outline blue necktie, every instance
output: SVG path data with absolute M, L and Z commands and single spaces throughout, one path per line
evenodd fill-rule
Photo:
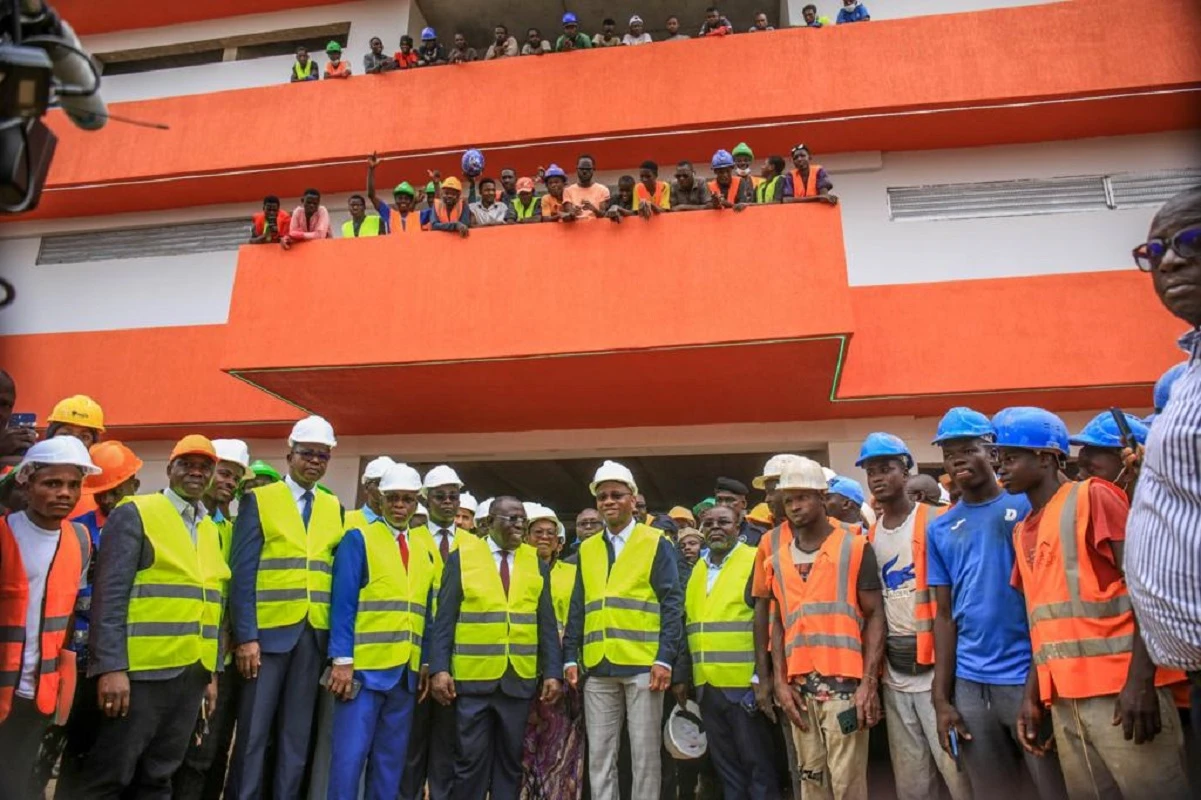
M 301 514 L 303 523 L 306 530 L 308 528 L 312 512 L 312 504 L 314 497 L 312 490 L 306 490 L 302 496 L 302 503 Z

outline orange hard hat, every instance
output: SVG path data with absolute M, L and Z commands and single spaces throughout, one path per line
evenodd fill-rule
M 136 475 L 144 463 L 125 445 L 118 441 L 109 440 L 94 444 L 88 452 L 94 464 L 101 468 L 102 473 L 84 478 L 83 491 L 92 494 L 101 493 L 115 488 Z
M 204 455 L 216 463 L 218 459 L 214 445 L 208 438 L 198 434 L 190 434 L 179 440 L 173 449 L 169 457 L 169 462 L 185 455 Z

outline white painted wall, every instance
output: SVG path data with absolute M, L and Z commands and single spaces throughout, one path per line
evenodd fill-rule
M 877 21 L 907 17 L 956 13 L 998 8 L 1040 5 L 1065 0 L 861 0 L 870 12 L 872 21 Z M 840 0 L 780 0 L 780 27 L 803 24 L 802 8 L 812 3 L 817 6 L 819 15 L 829 17 L 833 22 L 843 4 Z

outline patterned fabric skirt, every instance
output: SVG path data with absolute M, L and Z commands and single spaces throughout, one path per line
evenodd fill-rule
M 564 685 L 564 694 L 558 705 L 545 705 L 536 700 L 532 706 L 524 742 L 522 800 L 576 800 L 580 797 L 585 739 L 581 693 Z

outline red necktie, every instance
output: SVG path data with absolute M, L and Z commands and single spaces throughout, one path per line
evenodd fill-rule
M 407 572 L 408 569 L 409 561 L 409 550 L 407 542 L 407 536 L 402 532 L 397 539 L 403 564 Z
M 510 570 L 508 560 L 508 551 L 502 551 L 499 572 L 502 585 L 507 598 L 509 593 L 510 585 Z
M 443 527 L 440 531 L 441 540 L 440 541 L 440 551 L 443 562 L 448 561 L 450 550 L 449 546 L 450 538 L 449 530 Z

